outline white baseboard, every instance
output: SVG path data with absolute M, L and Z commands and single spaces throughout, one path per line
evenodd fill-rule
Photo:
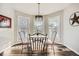
M 79 55 L 79 52 L 76 51 L 68 46 L 64 44 L 64 46 L 65 46 L 74 52 Z
M 10 44 L 12 42 L 9 42 L 8 44 L 7 42 L 7 46 L 5 43 L 4 47 L 5 46 L 1 51 L 0 49 L 0 53 L 1 53 L 6 50 L 10 48 L 11 48 L 12 45 Z
M 12 47 L 10 46 L 6 48 L 5 48 L 2 50 L 0 52 L 1 53 L 6 50 Z

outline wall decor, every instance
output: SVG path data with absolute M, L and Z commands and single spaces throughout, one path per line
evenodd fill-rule
M 11 28 L 11 18 L 1 15 L 0 16 L 0 28 Z
M 79 12 L 75 12 L 70 16 L 69 23 L 70 25 L 75 26 L 79 26 Z

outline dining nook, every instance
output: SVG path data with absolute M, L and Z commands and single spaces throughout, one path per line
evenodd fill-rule
M 2 3 L 2 4 L 0 3 L 0 32 L 1 30 L 0 37 L 0 56 L 79 56 L 79 50 L 78 46 L 79 42 L 78 38 L 79 38 L 78 34 L 79 34 L 78 26 L 75 26 L 79 24 L 78 17 L 79 19 L 79 14 L 78 14 L 79 12 L 75 12 L 79 10 L 79 4 L 69 3 Z

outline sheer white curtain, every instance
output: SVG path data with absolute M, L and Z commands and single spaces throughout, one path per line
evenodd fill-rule
M 56 40 L 60 40 L 60 15 L 56 16 L 54 16 L 48 17 L 48 35 L 49 41 L 53 40 L 54 36 L 54 33 L 52 32 L 56 31 L 57 32 L 56 39 Z
M 24 42 L 26 42 L 28 38 L 29 28 L 30 23 L 29 18 L 30 17 L 22 16 L 18 16 L 18 20 L 17 29 L 18 39 L 21 39 L 21 38 L 22 38 Z M 18 32 L 20 32 L 21 36 L 22 37 L 20 38 L 20 36 Z

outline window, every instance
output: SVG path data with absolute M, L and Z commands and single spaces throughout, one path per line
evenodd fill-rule
M 29 30 L 29 25 L 30 25 L 29 21 L 29 17 L 23 16 L 18 16 L 18 21 L 17 28 L 18 32 L 21 32 L 22 30 L 21 36 L 23 40 L 29 39 L 28 38 Z M 19 40 L 20 38 L 18 33 L 18 35 Z M 24 41 L 24 42 L 25 42 L 26 41 Z
M 61 28 L 60 25 L 60 15 L 56 15 L 58 16 L 53 16 L 52 18 L 52 16 L 48 18 L 48 36 L 51 41 L 53 38 L 53 31 L 57 31 L 57 40 L 60 40 L 60 31 L 61 33 L 60 28 Z
M 34 27 L 33 25 L 34 30 L 33 28 L 34 34 L 35 32 L 42 33 L 44 32 L 44 24 L 43 17 L 38 17 L 40 18 L 36 17 L 34 21 Z

